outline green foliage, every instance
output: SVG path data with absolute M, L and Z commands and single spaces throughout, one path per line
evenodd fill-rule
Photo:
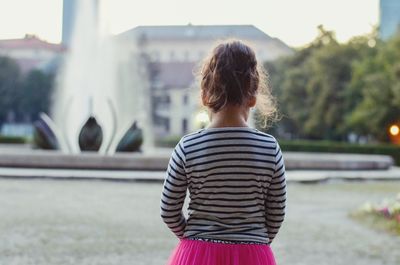
M 367 202 L 354 212 L 350 213 L 350 217 L 362 222 L 370 226 L 380 230 L 385 230 L 391 232 L 395 234 L 400 235 L 400 193 L 394 198 L 386 198 L 379 204 Z
M 28 142 L 28 140 L 26 138 L 17 136 L 6 136 L 0 135 L 0 143 L 7 143 L 7 144 L 11 143 L 16 144 L 20 144 Z
M 355 212 L 350 214 L 350 217 L 359 222 L 369 227 L 377 230 L 378 231 L 386 231 L 394 235 L 400 236 L 400 224 L 397 220 L 385 218 L 377 214 L 359 212 Z
M 53 76 L 42 72 L 38 70 L 33 70 L 26 74 L 21 74 L 19 67 L 15 61 L 7 57 L 0 57 L 0 124 L 5 121 L 6 115 L 11 111 L 17 114 L 17 120 L 26 119 L 36 119 L 39 112 L 48 112 L 50 101 L 50 96 L 53 85 Z
M 18 89 L 20 85 L 20 71 L 17 63 L 13 60 L 7 57 L 0 57 L 0 123 L 5 119 L 7 114 L 9 110 L 15 109 L 15 102 L 17 95 Z
M 321 26 L 319 36 L 308 46 L 299 50 L 293 55 L 270 62 L 265 65 L 270 74 L 270 83 L 274 94 L 278 100 L 279 110 L 283 116 L 278 129 L 272 130 L 282 137 L 293 139 L 323 139 L 339 141 L 346 140 L 350 133 L 355 133 L 359 136 L 366 136 L 382 141 L 388 141 L 387 129 L 389 125 L 395 122 L 399 122 L 400 106 L 400 36 L 396 36 L 387 42 L 383 42 L 376 38 L 376 31 L 368 35 L 354 38 L 344 44 L 339 44 L 336 40 L 333 32 L 327 31 Z
M 381 141 L 388 141 L 387 128 L 394 123 L 399 122 L 400 106 L 400 36 L 396 36 L 385 43 L 377 44 L 376 53 L 372 56 L 367 57 L 354 67 L 354 75 L 350 86 L 350 90 L 357 91 L 361 94 L 361 99 L 353 112 L 348 114 L 347 121 L 349 127 L 361 134 L 371 134 Z
M 155 145 L 159 147 L 167 147 L 171 148 L 175 147 L 181 138 L 181 136 L 171 136 L 167 137 L 161 138 L 157 140 L 156 141 Z
M 52 91 L 53 83 L 53 76 L 42 72 L 38 70 L 33 70 L 25 77 L 22 83 L 21 87 L 19 91 L 19 112 L 28 114 L 33 120 L 37 119 L 40 112 L 44 112 L 48 113 L 50 104 L 50 96 Z

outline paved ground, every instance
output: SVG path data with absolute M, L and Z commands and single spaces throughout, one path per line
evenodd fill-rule
M 75 170 L 71 169 L 67 170 L 63 169 L 46 169 L 24 168 L 5 168 L 0 167 L 0 177 L 25 178 L 42 178 L 69 179 L 97 179 L 120 180 L 162 181 L 164 180 L 165 175 L 165 171 L 141 171 L 119 170 Z M 287 170 L 287 180 L 290 182 L 321 182 L 333 179 L 358 180 L 400 180 L 400 167 L 392 167 L 388 170 Z
M 161 221 L 159 217 L 159 196 L 161 188 L 160 183 L 115 182 L 94 180 L 84 181 L 33 179 L 18 180 L 14 179 L 0 179 L 0 264 L 15 265 L 62 265 L 80 264 L 113 265 L 162 265 L 177 242 Z M 328 181 L 330 182 L 310 185 L 295 183 L 288 184 L 288 213 L 283 227 L 273 246 L 279 264 L 302 265 L 400 265 L 399 237 L 371 229 L 350 219 L 347 215 L 366 201 L 379 202 L 382 198 L 394 196 L 400 189 L 400 182 L 374 182 L 370 181 L 358 182 Z

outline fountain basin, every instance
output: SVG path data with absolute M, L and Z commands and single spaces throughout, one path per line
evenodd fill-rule
M 106 170 L 158 171 L 165 171 L 173 149 L 161 148 L 150 152 L 138 153 L 117 153 L 113 155 L 103 155 L 91 152 L 85 152 L 78 154 L 64 154 L 58 151 L 44 150 L 20 150 L 20 152 L 0 152 L 0 167 L 17 168 L 71 169 Z M 348 154 L 316 153 L 292 152 L 284 152 L 285 164 L 287 170 L 387 170 L 394 164 L 393 160 L 390 156 L 382 155 Z
M 134 170 L 157 171 L 164 171 L 168 163 L 170 153 L 160 152 L 154 154 L 130 153 L 117 153 L 113 155 L 103 155 L 93 152 L 83 152 L 79 154 L 64 154 L 58 151 L 38 150 L 32 150 L 32 151 L 21 153 L 7 153 L 0 154 L 0 167 L 38 168 L 59 169 L 76 169 L 109 170 Z

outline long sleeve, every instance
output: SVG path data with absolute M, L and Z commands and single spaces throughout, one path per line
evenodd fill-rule
M 179 238 L 183 237 L 186 221 L 182 211 L 182 209 L 186 195 L 187 189 L 187 181 L 185 171 L 185 153 L 182 138 L 181 140 L 174 149 L 170 158 L 162 191 L 160 207 L 161 209 L 161 217 L 173 233 Z
M 285 216 L 286 198 L 286 185 L 285 166 L 284 161 L 280 147 L 277 141 L 275 152 L 275 167 L 267 195 L 266 202 L 266 225 L 268 230 L 269 244 L 274 239 L 280 228 L 283 222 Z

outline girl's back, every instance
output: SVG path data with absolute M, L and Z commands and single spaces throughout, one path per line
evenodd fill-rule
M 284 164 L 278 162 L 281 157 L 278 153 L 276 139 L 270 135 L 248 127 L 223 127 L 219 128 L 209 128 L 187 136 L 183 138 L 183 147 L 185 154 L 185 169 L 190 197 L 189 209 L 189 216 L 185 230 L 184 237 L 240 242 L 269 243 L 269 238 L 274 238 L 276 228 L 283 221 L 285 193 L 285 184 L 283 176 L 284 168 L 278 168 Z M 270 190 L 270 184 L 274 175 L 277 183 Z

